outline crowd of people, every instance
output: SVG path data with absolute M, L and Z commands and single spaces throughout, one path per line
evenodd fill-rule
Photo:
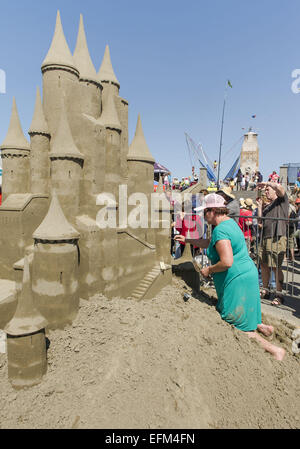
M 230 187 L 232 191 L 235 190 L 237 191 L 242 190 L 255 190 L 256 187 L 258 183 L 262 182 L 263 178 L 263 177 L 260 171 L 255 171 L 252 173 L 249 171 L 245 171 L 245 173 L 242 173 L 241 169 L 239 169 L 235 177 L 228 180 L 227 181 L 228 186 Z
M 185 190 L 198 182 L 198 176 L 195 174 L 191 175 L 193 176 L 183 177 L 182 177 L 180 181 L 177 177 L 174 177 L 172 181 L 168 186 L 169 189 L 172 190 L 184 191 Z
M 201 207 L 194 207 L 191 203 L 192 212 L 187 214 L 183 212 L 174 219 L 173 226 L 174 232 L 172 249 L 174 258 L 181 257 L 188 245 L 194 258 L 201 253 L 210 259 L 211 265 L 201 267 L 202 277 L 212 276 L 218 297 L 217 309 L 223 319 L 255 339 L 278 360 L 282 360 L 285 353 L 284 349 L 273 345 L 259 335 L 257 331 L 268 337 L 274 332 L 273 328 L 262 323 L 260 304 L 261 298 L 270 299 L 273 306 L 280 306 L 285 301 L 282 293 L 284 280 L 282 266 L 285 258 L 287 262 L 295 260 L 295 254 L 300 253 L 300 188 L 287 191 L 279 182 L 274 171 L 267 182 L 256 181 L 256 199 L 246 198 L 236 199 L 231 186 L 224 186 L 215 193 L 209 193 L 207 189 L 201 190 L 204 197 Z M 275 297 L 271 298 L 270 283 L 273 275 L 276 283 Z M 204 220 L 199 210 L 204 210 Z M 259 283 L 259 275 L 261 279 L 261 289 Z
M 198 176 L 195 174 L 191 175 L 193 176 L 182 177 L 180 181 L 179 178 L 175 177 L 172 178 L 170 173 L 164 173 L 159 175 L 158 180 L 160 176 L 162 181 L 164 191 L 176 190 L 181 192 L 185 190 L 198 182 Z M 154 184 L 154 191 L 156 191 L 158 183 L 158 181 L 157 180 Z

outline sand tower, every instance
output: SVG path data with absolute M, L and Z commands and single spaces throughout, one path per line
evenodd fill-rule
M 31 192 L 36 193 L 42 193 L 49 194 L 50 166 L 49 160 L 50 140 L 50 135 L 49 128 L 44 115 L 41 99 L 39 88 L 37 88 L 36 100 L 34 114 L 30 128 L 28 132 L 30 136 L 30 147 L 31 151 L 30 156 L 30 166 L 31 188 Z
M 34 301 L 36 307 L 48 321 L 50 327 L 55 328 L 60 327 L 64 327 L 66 323 L 71 323 L 77 313 L 79 305 L 78 276 L 79 253 L 78 246 L 79 234 L 67 220 L 60 206 L 59 201 L 54 190 L 49 210 L 41 225 L 37 228 L 33 234 L 34 244 L 34 252 L 32 274 L 32 286 Z
M 21 126 L 16 104 L 15 98 L 13 98 L 13 103 L 11 117 L 8 131 L 5 139 L 1 146 L 2 170 L 2 197 L 4 201 L 11 193 L 25 193 L 29 192 L 30 174 L 30 146 L 23 133 Z
M 44 317 L 40 314 L 33 304 L 29 264 L 27 257 L 24 258 L 24 270 L 22 288 L 21 294 L 20 294 L 16 311 L 13 317 L 4 329 L 7 334 L 8 377 L 15 388 L 21 388 L 31 386 L 40 382 L 47 369 L 46 351 L 45 328 L 48 324 Z
M 76 66 L 64 35 L 59 12 L 58 10 L 55 30 L 51 45 L 41 67 L 43 78 L 43 107 L 45 115 L 50 131 L 51 135 L 55 132 L 57 127 L 60 116 L 62 95 L 64 95 L 67 100 L 66 109 L 75 118 L 78 107 L 77 85 L 79 80 L 79 72 Z
M 125 181 L 128 175 L 127 172 L 127 163 L 126 159 L 128 150 L 128 104 L 127 100 L 123 99 L 119 95 L 120 84 L 116 76 L 112 65 L 109 47 L 110 46 L 106 45 L 103 59 L 98 73 L 98 77 L 103 87 L 103 99 L 105 100 L 107 95 L 112 94 L 114 99 L 115 105 L 117 111 L 122 132 L 121 135 L 120 166 L 122 176 Z
M 51 181 L 52 187 L 58 192 L 58 196 L 64 213 L 68 220 L 73 221 L 79 212 L 80 190 L 80 180 L 81 180 L 84 157 L 79 151 L 74 143 L 69 124 L 63 99 L 60 114 L 60 120 L 56 132 L 51 140 L 51 150 L 49 154 L 51 165 Z

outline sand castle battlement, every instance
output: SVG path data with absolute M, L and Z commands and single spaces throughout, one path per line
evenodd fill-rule
M 114 208 L 118 208 L 119 185 L 127 185 L 128 193 L 141 192 L 149 197 L 153 191 L 153 173 L 154 159 L 146 143 L 140 117 L 137 122 L 136 132 L 130 147 L 128 140 L 128 101 L 119 96 L 120 84 L 114 72 L 108 45 L 98 74 L 89 54 L 82 15 L 80 21 L 76 45 L 73 56 L 68 46 L 58 11 L 54 35 L 48 52 L 41 66 L 43 85 L 43 101 L 37 88 L 35 108 L 29 131 L 30 144 L 23 134 L 14 98 L 8 133 L 1 146 L 3 171 L 2 186 L 3 202 L 0 208 L 1 249 L 0 262 L 2 326 L 13 317 L 22 288 L 24 257 L 28 256 L 34 305 L 52 328 L 61 327 L 72 321 L 78 310 L 79 298 L 88 299 L 96 293 L 102 293 L 108 297 L 118 296 L 139 299 L 153 297 L 171 278 L 169 242 L 169 229 L 138 228 L 121 227 L 101 229 L 97 224 L 96 218 L 99 208 L 97 197 L 100 193 L 107 192 L 114 194 L 116 201 Z M 12 284 L 15 280 L 15 301 L 12 301 Z

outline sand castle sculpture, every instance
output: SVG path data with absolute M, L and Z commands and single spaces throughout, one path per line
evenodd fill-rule
M 87 299 L 99 292 L 109 297 L 151 298 L 171 280 L 169 241 L 169 227 L 162 228 L 162 207 L 157 209 L 157 227 L 132 228 L 128 225 L 102 229 L 97 225 L 97 214 L 100 208 L 119 210 L 119 185 L 126 186 L 128 196 L 135 192 L 143 192 L 148 198 L 150 220 L 150 196 L 153 191 L 153 173 L 154 159 L 146 143 L 139 116 L 134 137 L 129 147 L 128 138 L 128 102 L 119 96 L 120 84 L 113 69 L 107 45 L 100 69 L 97 74 L 89 54 L 82 16 L 81 15 L 76 46 L 73 56 L 67 44 L 58 11 L 53 41 L 41 67 L 43 82 L 43 102 L 38 88 L 32 122 L 29 130 L 30 142 L 24 137 L 14 98 L 9 128 L 1 149 L 3 172 L 2 184 L 3 202 L 0 208 L 0 237 L 1 241 L 0 264 L 0 330 L 7 326 L 8 346 L 14 348 L 14 336 L 19 335 L 17 326 L 13 326 L 13 320 L 30 320 L 34 314 L 41 314 L 39 329 L 29 327 L 28 333 L 36 332 L 40 336 L 46 321 L 49 328 L 63 327 L 75 318 L 79 305 L 79 298 Z M 115 194 L 116 202 L 99 206 L 96 199 L 102 191 Z M 28 306 L 24 296 L 32 296 L 32 305 Z M 16 306 L 23 297 L 22 314 Z M 39 371 L 39 376 L 44 368 L 41 360 Z
M 259 149 L 257 139 L 258 134 L 250 128 L 248 132 L 244 134 L 244 140 L 242 146 L 241 152 L 240 167 L 243 174 L 247 172 L 251 174 L 259 170 Z

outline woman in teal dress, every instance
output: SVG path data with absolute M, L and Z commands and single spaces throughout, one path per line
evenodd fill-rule
M 271 353 L 278 360 L 283 360 L 285 350 L 272 344 L 260 336 L 256 331 L 270 337 L 274 330 L 272 326 L 266 325 L 261 322 L 261 309 L 258 274 L 255 264 L 249 256 L 243 233 L 235 221 L 227 216 L 228 210 L 224 203 L 224 199 L 219 195 L 213 193 L 206 196 L 204 200 L 204 205 L 195 210 L 204 210 L 204 216 L 208 224 L 214 225 L 211 240 L 203 239 L 198 240 L 186 239 L 182 236 L 176 236 L 176 240 L 197 245 L 202 248 L 207 248 L 207 254 L 212 264 L 207 267 L 202 268 L 201 272 L 204 277 L 212 275 L 218 298 L 217 309 L 223 319 L 259 342 L 265 350 Z

